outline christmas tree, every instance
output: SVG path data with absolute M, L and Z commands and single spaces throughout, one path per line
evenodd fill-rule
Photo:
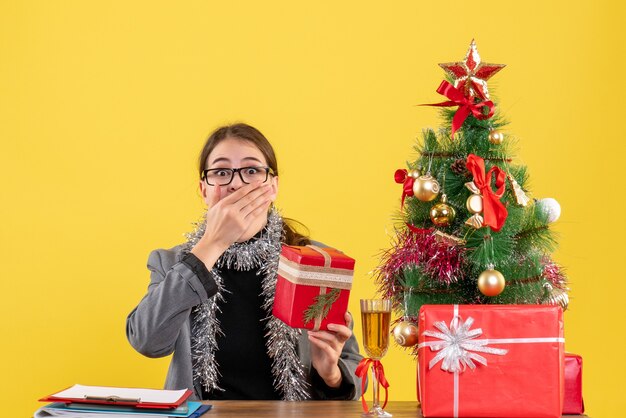
M 395 326 L 394 335 L 399 345 L 410 346 L 416 343 L 417 329 L 415 325 L 419 308 L 424 304 L 559 304 L 565 309 L 568 303 L 566 278 L 560 266 L 553 261 L 551 254 L 556 248 L 556 239 L 549 225 L 558 219 L 560 207 L 554 199 L 531 199 L 527 190 L 528 173 L 526 167 L 513 161 L 515 142 L 504 130 L 505 124 L 489 94 L 487 81 L 505 66 L 482 62 L 473 40 L 463 61 L 441 64 L 448 77 L 436 91 L 448 99 L 441 103 L 426 105 L 440 107 L 444 125 L 439 130 L 425 129 L 416 147 L 419 157 L 395 173 L 395 181 L 402 185 L 401 212 L 391 248 L 384 252 L 375 276 L 381 293 L 394 301 L 395 310 L 403 313 L 403 319 Z

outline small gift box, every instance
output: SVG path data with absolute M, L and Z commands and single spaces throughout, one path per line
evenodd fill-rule
M 561 417 L 564 382 L 564 345 L 562 311 L 559 306 L 527 305 L 423 305 L 419 312 L 418 369 L 418 391 L 424 417 L 538 417 Z
M 344 316 L 348 306 L 349 293 L 351 288 L 355 261 L 339 251 L 330 247 L 306 246 L 291 246 L 283 245 L 280 257 L 273 310 L 273 315 L 287 324 L 294 328 L 303 328 L 315 330 L 326 330 L 329 323 L 345 324 Z
M 582 394 L 582 357 L 575 354 L 565 353 L 565 365 L 564 397 L 563 414 L 584 414 L 584 404 Z

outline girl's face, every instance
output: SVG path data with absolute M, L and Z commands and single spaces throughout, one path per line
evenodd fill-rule
M 219 143 L 210 153 L 205 164 L 205 169 L 228 168 L 233 169 L 245 167 L 252 167 L 267 166 L 267 162 L 261 151 L 251 142 L 237 138 L 226 138 Z M 236 191 L 241 187 L 245 185 L 240 177 L 239 173 L 235 173 L 231 183 L 224 186 L 208 186 L 205 181 L 200 180 L 200 187 L 203 199 L 208 206 L 210 201 L 209 197 L 215 191 L 214 187 L 220 187 L 220 200 Z M 266 181 L 272 185 L 273 192 L 272 201 L 276 199 L 278 188 L 278 177 L 270 175 Z

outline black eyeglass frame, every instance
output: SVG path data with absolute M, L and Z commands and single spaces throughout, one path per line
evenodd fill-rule
M 274 177 L 274 172 L 272 168 L 267 166 L 246 166 L 248 167 L 232 168 L 221 168 L 207 169 L 203 170 L 201 178 L 207 185 L 214 186 L 218 185 L 221 186 L 226 186 L 232 183 L 234 179 L 236 173 L 238 173 L 241 180 L 244 184 L 251 184 L 246 182 L 241 174 L 242 170 L 252 169 L 265 170 L 266 176 L 262 183 L 267 182 L 270 174 Z M 223 184 L 215 184 L 209 183 L 207 174 L 212 171 L 231 171 L 231 178 L 227 183 Z

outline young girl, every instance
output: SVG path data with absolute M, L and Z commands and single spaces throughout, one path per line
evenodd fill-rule
M 148 261 L 151 278 L 147 293 L 127 319 L 126 331 L 129 342 L 139 352 L 149 357 L 161 357 L 173 354 L 165 385 L 167 389 L 190 388 L 197 399 L 358 399 L 360 392 L 354 373 L 359 360 L 358 345 L 351 331 L 352 322 L 349 313 L 345 317 L 345 324 L 330 324 L 327 331 L 310 331 L 293 329 L 271 315 L 281 243 L 303 246 L 310 243 L 309 239 L 297 233 L 272 206 L 278 191 L 278 167 L 273 147 L 258 130 L 245 123 L 218 128 L 207 140 L 199 158 L 200 191 L 208 209 L 205 219 L 185 243 L 169 250 L 159 249 L 150 254 Z

